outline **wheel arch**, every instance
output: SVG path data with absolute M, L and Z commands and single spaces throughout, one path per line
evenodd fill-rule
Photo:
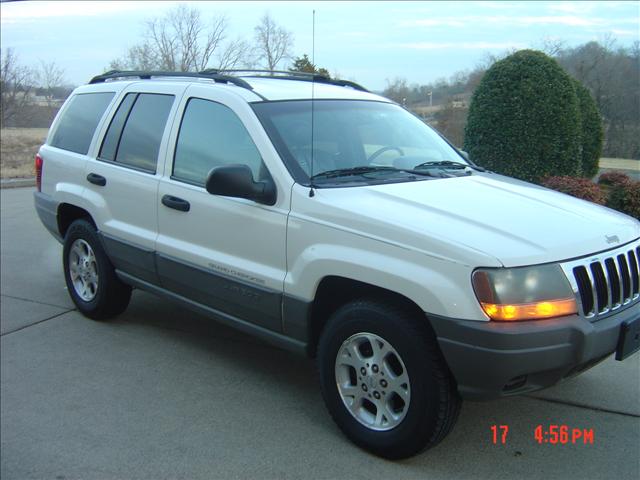
M 416 302 L 403 294 L 366 282 L 342 276 L 330 275 L 321 279 L 316 290 L 315 296 L 310 306 L 308 319 L 309 323 L 308 355 L 315 358 L 319 338 L 328 319 L 337 309 L 351 301 L 361 298 L 372 298 L 378 301 L 389 303 L 400 306 L 413 314 L 418 318 L 422 317 L 429 328 L 432 328 L 425 313 Z
M 85 209 L 69 203 L 61 203 L 58 207 L 57 216 L 58 230 L 62 238 L 64 238 L 69 227 L 73 222 L 79 219 L 85 219 L 95 227 L 96 227 L 96 223 L 90 213 Z

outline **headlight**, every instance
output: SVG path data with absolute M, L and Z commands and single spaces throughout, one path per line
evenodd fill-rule
M 472 282 L 475 293 L 485 313 L 493 320 L 510 321 L 540 319 L 573 314 L 577 313 L 577 305 L 574 294 L 568 281 L 558 265 L 545 265 L 533 267 L 486 269 L 477 269 L 472 276 Z

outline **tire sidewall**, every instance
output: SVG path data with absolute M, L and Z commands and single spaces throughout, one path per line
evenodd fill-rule
M 107 275 L 108 269 L 113 268 L 107 258 L 96 231 L 94 227 L 88 222 L 84 220 L 75 220 L 68 229 L 65 237 L 63 249 L 63 262 L 65 281 L 70 295 L 74 303 L 81 312 L 87 316 L 91 316 L 105 304 L 106 298 L 106 286 L 109 279 Z M 93 251 L 96 259 L 98 279 L 98 285 L 97 292 L 93 299 L 89 301 L 83 300 L 77 293 L 70 276 L 69 263 L 69 254 L 74 241 L 81 239 L 87 242 Z
M 402 327 L 373 305 L 363 304 L 353 304 L 342 308 L 333 315 L 321 339 L 318 352 L 318 361 L 321 379 L 322 392 L 328 408 L 345 433 L 356 443 L 368 449 L 386 456 L 391 448 L 409 449 L 411 443 L 426 443 L 436 425 L 439 387 L 432 370 L 429 357 L 425 350 L 424 340 Z M 344 404 L 337 388 L 335 376 L 335 360 L 342 343 L 352 335 L 361 332 L 373 333 L 390 343 L 400 356 L 407 370 L 411 388 L 411 396 L 406 416 L 399 425 L 388 431 L 375 431 L 364 426 L 353 417 Z

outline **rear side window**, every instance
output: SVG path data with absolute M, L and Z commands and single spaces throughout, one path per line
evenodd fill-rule
M 61 118 L 51 141 L 51 146 L 82 154 L 87 154 L 92 139 L 97 126 L 105 111 L 114 96 L 114 92 L 102 92 L 98 93 L 93 93 L 77 94 L 70 100 L 70 104 L 65 110 Z
M 137 96 L 137 94 L 130 93 L 125 96 L 112 120 L 104 140 L 100 151 L 99 158 L 111 161 L 115 161 L 117 149 L 121 134 L 130 111 Z
M 253 173 L 254 179 L 261 179 L 267 174 L 259 152 L 241 121 L 234 112 L 227 107 L 216 102 L 195 98 L 191 98 L 187 104 L 180 128 L 175 154 L 172 178 L 198 185 L 203 185 L 210 170 L 215 167 L 232 164 L 243 164 L 249 166 Z
M 155 173 L 161 141 L 169 114 L 174 100 L 174 95 L 138 93 L 130 93 L 125 96 L 111 122 L 101 148 L 99 158 L 103 160 L 111 161 L 148 172 Z

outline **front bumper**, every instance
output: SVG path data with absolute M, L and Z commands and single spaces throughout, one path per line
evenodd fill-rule
M 640 319 L 640 302 L 613 315 L 593 323 L 576 315 L 545 320 L 512 322 L 494 322 L 464 321 L 435 316 L 428 316 L 437 335 L 441 350 L 457 383 L 460 394 L 467 399 L 482 400 L 520 394 L 552 386 L 561 380 L 579 373 L 595 365 L 615 351 L 619 340 L 622 323 Z

